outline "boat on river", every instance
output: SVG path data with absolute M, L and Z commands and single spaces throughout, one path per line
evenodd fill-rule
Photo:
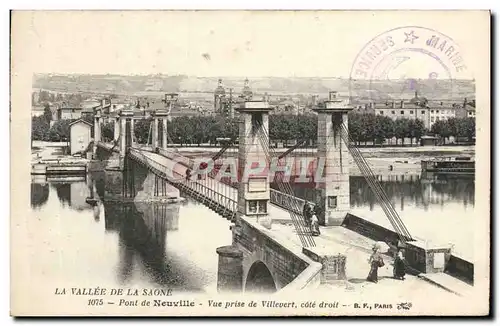
M 475 162 L 474 157 L 466 156 L 459 156 L 457 157 L 451 157 L 437 158 L 430 160 L 422 160 L 421 163 L 422 172 L 430 172 L 442 174 L 475 174 Z

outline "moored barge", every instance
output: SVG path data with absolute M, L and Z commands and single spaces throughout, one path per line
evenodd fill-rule
M 422 172 L 430 172 L 444 174 L 475 174 L 475 161 L 473 157 L 447 157 L 445 158 L 440 158 L 429 160 L 422 160 L 421 162 Z

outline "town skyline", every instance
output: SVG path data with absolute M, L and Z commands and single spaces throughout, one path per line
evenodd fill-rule
M 475 96 L 475 82 L 471 80 L 462 80 L 416 79 L 384 80 L 378 81 L 352 80 L 343 78 L 301 77 L 290 78 L 280 77 L 262 77 L 258 78 L 218 76 L 214 77 L 192 77 L 184 75 L 142 75 L 130 76 L 109 74 L 105 75 L 92 74 L 80 75 L 54 74 L 39 74 L 33 78 L 33 89 L 75 93 L 111 93 L 135 96 L 160 95 L 164 92 L 193 93 L 212 93 L 218 86 L 220 80 L 224 88 L 228 90 L 233 89 L 235 95 L 245 86 L 245 80 L 249 80 L 249 86 L 255 94 L 292 95 L 307 94 L 326 95 L 331 91 L 337 91 L 344 96 L 372 97 L 375 99 L 386 100 L 404 98 L 413 98 L 415 91 L 424 96 L 431 99 L 459 99 L 465 97 Z

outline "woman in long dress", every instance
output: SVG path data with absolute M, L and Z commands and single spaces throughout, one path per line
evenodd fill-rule
M 384 266 L 384 262 L 380 253 L 380 248 L 377 244 L 372 248 L 373 252 L 369 259 L 369 263 L 371 267 L 370 271 L 366 280 L 376 283 L 378 282 L 378 268 Z
M 394 271 L 393 269 L 394 278 L 397 279 L 404 280 L 405 278 L 406 271 L 404 257 L 401 249 L 399 249 L 396 255 L 394 262 Z

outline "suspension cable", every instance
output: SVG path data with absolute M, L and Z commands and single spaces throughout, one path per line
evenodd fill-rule
M 367 162 L 357 147 L 352 145 L 352 139 L 350 139 L 346 126 L 343 123 L 340 127 L 340 133 L 342 138 L 352 155 L 355 161 L 370 187 L 374 193 L 389 221 L 398 235 L 401 241 L 404 243 L 408 240 L 412 240 L 412 237 L 392 205 L 377 179 L 375 177 Z
M 290 204 L 293 205 L 289 211 L 291 217 L 294 222 L 296 230 L 303 245 L 307 247 L 308 245 L 315 246 L 315 242 L 314 239 L 307 230 L 307 227 L 304 222 L 304 219 L 294 212 L 293 208 L 298 209 L 296 210 L 301 211 L 296 200 L 291 200 Z M 266 154 L 266 158 L 269 163 L 269 167 L 271 164 L 271 157 L 270 153 L 272 153 L 274 157 L 277 157 L 276 153 L 269 146 L 269 136 L 266 130 L 261 123 L 257 123 L 258 130 L 257 134 Z M 280 191 L 293 198 L 295 198 L 293 191 L 289 183 L 282 182 L 282 180 L 278 180 L 277 184 Z

